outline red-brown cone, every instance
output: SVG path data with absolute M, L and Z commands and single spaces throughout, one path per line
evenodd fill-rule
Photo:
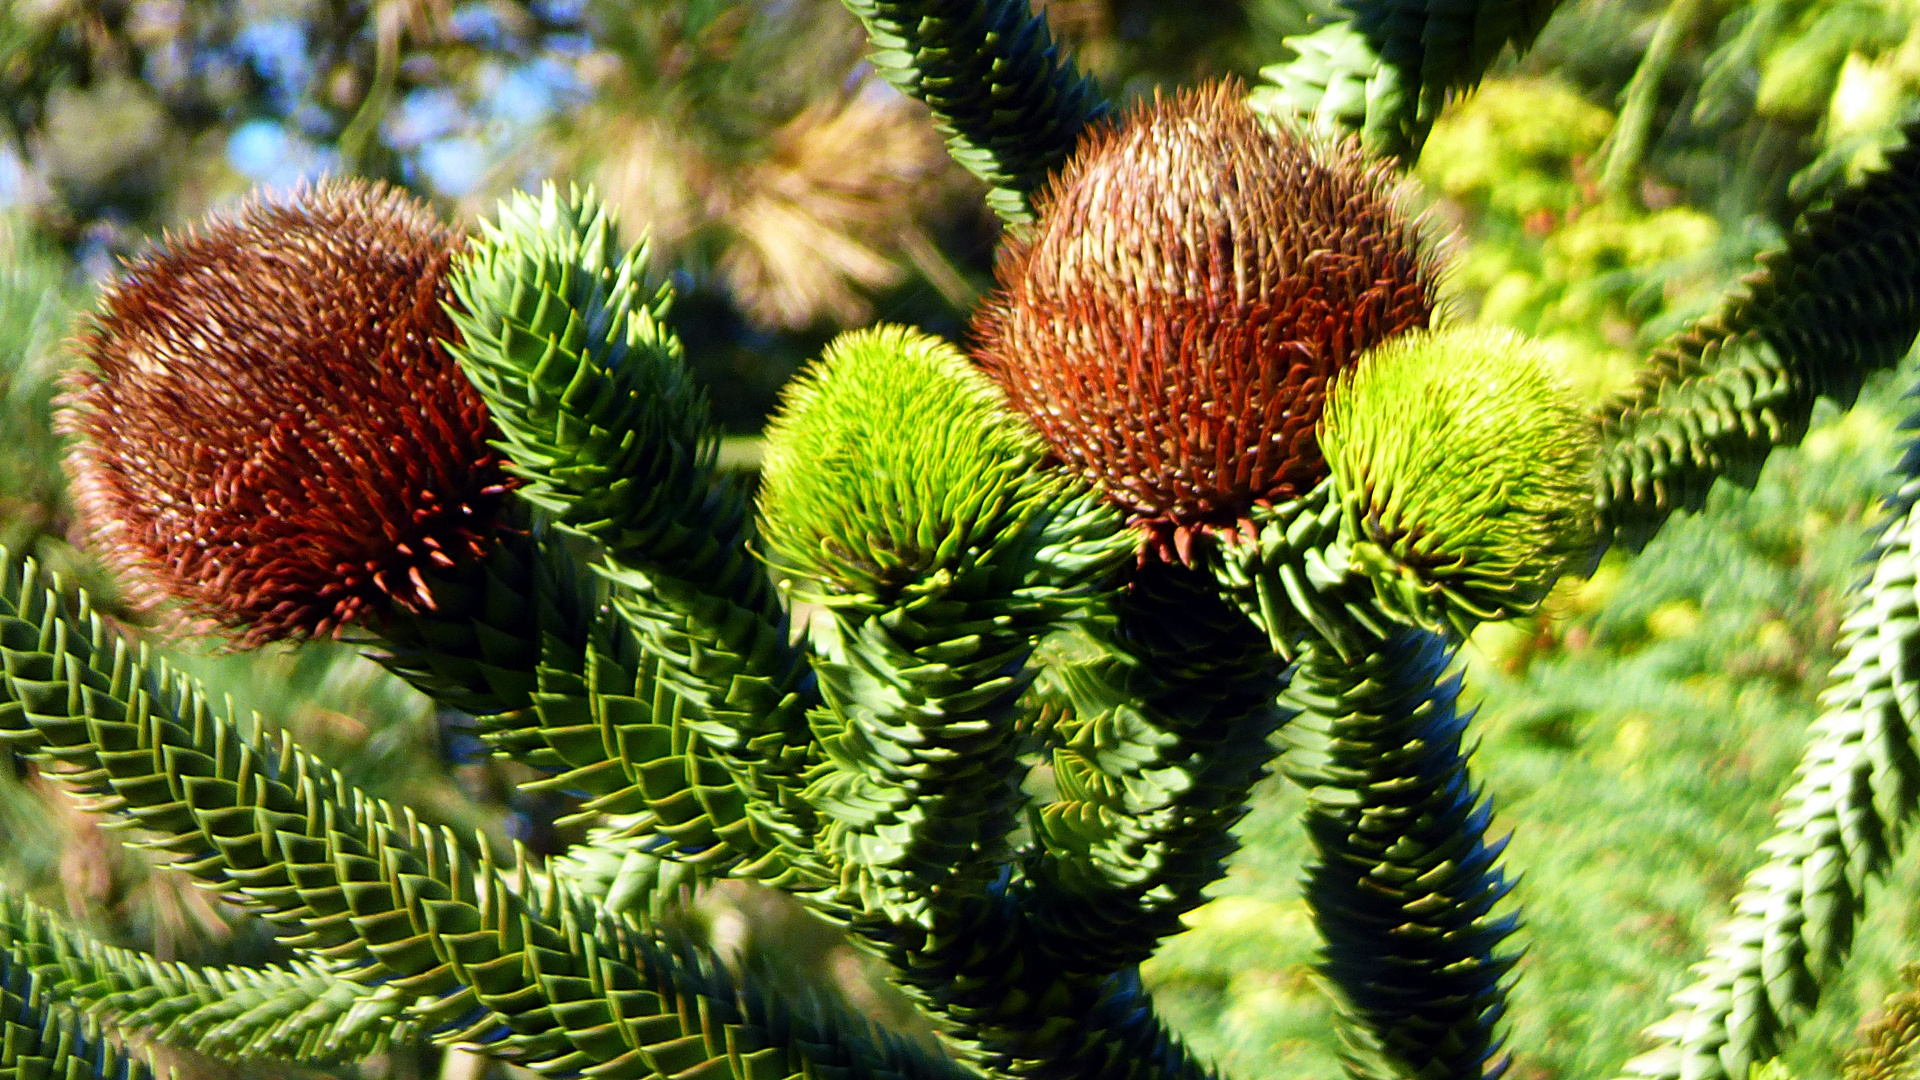
M 456 333 L 444 309 L 450 265 L 462 242 L 425 207 L 397 191 L 355 182 L 326 182 L 284 202 L 252 201 L 184 235 L 170 237 L 130 265 L 76 341 L 85 361 L 70 377 L 59 423 L 74 440 L 67 461 L 77 508 L 95 551 L 122 574 L 136 601 L 177 600 L 189 621 L 234 634 L 241 645 L 327 634 L 395 605 L 412 610 L 434 605 L 422 572 L 482 553 L 507 483 L 484 405 L 440 344 Z
M 1068 465 L 1097 483 L 1154 537 L 1150 550 L 1187 559 L 1196 531 L 1236 529 L 1256 503 L 1283 501 L 1311 489 L 1328 472 L 1314 437 L 1328 380 L 1373 343 L 1428 322 L 1434 305 L 1434 270 L 1414 223 L 1398 204 L 1387 166 L 1366 164 L 1355 141 L 1342 144 L 1266 128 L 1241 104 L 1242 88 L 1228 82 L 1141 107 L 1114 127 L 1091 135 L 1038 201 L 1038 223 L 1029 237 L 1011 242 L 996 267 L 1000 288 L 975 319 L 976 356 Z

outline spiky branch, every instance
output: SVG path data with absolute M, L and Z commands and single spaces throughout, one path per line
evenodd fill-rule
M 1805 433 L 1815 401 L 1822 396 L 1849 406 L 1869 373 L 1890 367 L 1909 351 L 1920 328 L 1920 281 L 1911 270 L 1920 263 L 1920 120 L 1904 127 L 1905 144 L 1888 153 L 1884 166 L 1799 220 L 1782 248 L 1760 256 L 1759 268 L 1709 316 L 1686 328 L 1657 350 L 1634 390 L 1609 406 L 1603 417 L 1605 446 L 1598 502 L 1604 532 L 1635 549 L 1647 542 L 1674 510 L 1700 508 L 1717 478 L 1750 486 L 1772 447 L 1795 445 Z
M 1107 107 L 1097 87 L 1054 46 L 1044 17 L 1034 15 L 1027 0 L 844 0 L 865 25 L 871 41 L 873 66 L 905 93 L 929 105 L 955 159 L 990 186 L 987 203 L 1008 223 L 1032 222 L 1032 199 L 1069 155 L 1085 129 L 1106 115 Z
M 1249 96 L 1250 107 L 1273 116 L 1303 119 L 1326 130 L 1359 133 L 1370 152 L 1415 160 L 1439 112 L 1452 98 L 1475 86 L 1509 44 L 1522 53 L 1531 45 L 1560 0 L 1469 0 L 1465 4 L 1438 0 L 1344 0 L 1350 17 L 1309 34 L 1285 39 L 1297 54 L 1294 60 L 1262 69 L 1266 83 Z

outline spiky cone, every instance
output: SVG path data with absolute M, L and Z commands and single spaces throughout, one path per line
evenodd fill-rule
M 1913 641 L 1920 624 L 1920 478 L 1920 456 L 1911 450 L 1899 468 L 1906 478 L 1879 542 L 1874 572 L 1860 587 L 1841 629 L 1837 661 L 1794 778 L 1761 851 L 1767 858 L 1748 877 L 1695 980 L 1673 998 L 1677 1010 L 1649 1030 L 1657 1045 L 1627 1065 L 1630 1076 L 1696 1080 L 1737 1080 L 1784 1048 L 1845 964 L 1873 881 L 1884 876 L 1908 844 L 1920 807 L 1920 719 L 1911 706 L 1920 690 L 1920 652 Z
M 799 795 L 808 745 L 805 657 L 789 641 L 787 616 L 758 562 L 748 553 L 753 519 L 742 490 L 716 474 L 717 441 L 703 396 L 686 371 L 677 340 L 663 322 L 670 293 L 643 295 L 644 248 L 620 252 L 610 215 L 589 191 L 562 196 L 550 185 L 537 198 L 520 194 L 507 201 L 454 268 L 456 359 L 487 402 L 527 499 L 549 511 L 558 526 L 604 545 L 597 572 L 613 586 L 612 603 L 662 663 L 658 673 L 691 707 L 681 722 L 697 737 L 686 749 L 690 783 L 738 790 L 707 801 L 711 834 L 720 846 L 704 852 L 715 868 L 742 863 L 755 876 L 778 879 L 810 845 L 809 809 Z
M 1031 199 L 1072 151 L 1085 129 L 1105 115 L 1107 107 L 1097 88 L 1053 44 L 1044 15 L 1035 15 L 1025 0 L 845 0 L 865 26 L 874 48 L 869 58 L 875 69 L 903 92 L 928 104 L 955 160 L 990 186 L 986 201 L 1008 223 L 1032 221 Z
M 1030 235 L 1012 240 L 997 265 L 999 289 L 975 318 L 976 355 L 1069 469 L 1094 483 L 1152 537 L 1152 554 L 1189 561 L 1198 536 L 1236 532 L 1255 509 L 1305 494 L 1326 474 L 1314 433 L 1327 384 L 1372 344 L 1428 323 L 1434 302 L 1434 267 L 1383 166 L 1368 165 L 1353 142 L 1337 144 L 1290 129 L 1270 130 L 1241 102 L 1236 84 L 1224 83 L 1148 104 L 1087 139 L 1039 199 L 1039 220 Z
M 1462 638 L 1481 621 L 1505 619 L 1534 610 L 1560 575 L 1591 558 L 1594 548 L 1594 513 L 1590 493 L 1596 453 L 1596 431 L 1539 348 L 1508 332 L 1453 327 L 1402 335 L 1369 352 L 1330 393 L 1319 436 L 1333 475 L 1305 497 L 1255 513 L 1250 530 L 1219 547 L 1210 564 L 1230 599 L 1267 632 L 1275 652 L 1292 659 L 1305 643 L 1356 658 L 1399 623 Z
M 1689 326 L 1657 349 L 1634 390 L 1609 405 L 1603 415 L 1602 471 L 1598 495 L 1603 536 L 1639 548 L 1651 538 L 1674 509 L 1699 509 L 1718 477 L 1750 486 L 1773 446 L 1795 445 L 1806 432 L 1814 402 L 1823 395 L 1847 407 L 1870 372 L 1891 367 L 1910 351 L 1920 326 L 1920 218 L 1920 120 L 1903 126 L 1904 145 L 1888 152 L 1884 165 L 1797 222 L 1782 248 L 1760 255 L 1758 268 L 1712 314 Z
M 451 706 L 486 715 L 526 706 L 540 641 L 521 612 L 554 605 L 531 597 L 534 547 L 502 520 L 511 486 L 484 403 L 447 354 L 449 271 L 463 241 L 403 192 L 353 181 L 328 181 L 279 201 L 253 199 L 159 245 L 132 263 L 76 338 L 82 362 L 69 377 L 57 424 L 73 439 L 67 462 L 83 531 L 136 603 L 171 604 L 182 626 L 220 631 L 241 647 L 345 632 L 393 632 L 398 669 Z
M 1451 327 L 1403 334 L 1372 350 L 1333 388 L 1319 435 L 1343 509 L 1342 533 L 1348 558 L 1374 582 L 1378 608 L 1398 621 L 1464 637 L 1477 624 L 1533 611 L 1565 570 L 1589 558 L 1594 548 L 1593 480 L 1598 442 L 1593 423 L 1554 371 L 1542 348 L 1506 331 Z
M 926 1006 L 957 1055 L 994 1075 L 1082 1077 L 1194 1077 L 1200 1069 L 1154 1019 L 1134 972 L 1077 974 L 1058 965 L 1024 887 L 1008 884 L 1006 839 L 1022 801 L 1015 710 L 1029 675 L 1023 668 L 1039 636 L 1083 610 L 1132 551 L 1132 537 L 1095 496 L 1037 468 L 1045 450 L 992 386 L 950 347 L 906 330 L 881 329 L 842 336 L 813 370 L 796 380 L 769 431 L 762 490 L 763 536 L 796 595 L 825 609 L 812 635 L 824 703 L 813 715 L 824 759 L 807 791 L 824 826 L 817 843 L 835 884 L 811 902 L 843 912 L 854 932 L 894 966 L 898 980 Z
M 1286 680 L 1264 634 L 1222 598 L 1212 576 L 1196 569 L 1155 562 L 1138 570 L 1105 609 L 1079 621 L 1064 640 L 1048 645 L 1056 654 L 1035 685 L 1054 710 L 1052 724 L 1042 734 L 1059 794 L 1029 816 L 1038 849 L 1024 860 L 1015 888 L 1052 966 L 1075 977 L 1110 976 L 1148 958 L 1162 938 L 1182 930 L 1181 916 L 1201 904 L 1203 890 L 1224 874 L 1226 860 L 1239 845 L 1232 832 L 1275 750 L 1270 736 L 1290 715 L 1274 703 Z
M 762 533 L 774 562 L 791 573 L 795 594 L 828 610 L 812 637 L 824 706 L 812 715 L 823 761 L 805 791 L 821 822 L 815 851 L 837 882 L 833 901 L 853 912 L 856 931 L 866 919 L 934 928 L 998 876 L 1021 802 L 1015 710 L 1031 676 L 1026 662 L 1040 636 L 1083 611 L 1133 546 L 1116 516 L 1088 492 L 1039 469 L 1045 447 L 990 383 L 953 346 L 905 329 L 885 327 L 841 336 L 789 389 L 769 426 L 762 468 Z
M 492 1056 L 554 1072 L 629 1078 L 690 1073 L 748 1080 L 816 1075 L 819 1069 L 952 1080 L 959 1076 L 951 1062 L 872 1034 L 865 1023 L 803 1002 L 796 1007 L 770 1000 L 730 978 L 709 954 L 596 905 L 561 874 L 535 875 L 521 860 L 495 860 L 483 836 L 461 840 L 355 790 L 280 734 L 241 733 L 230 717 L 214 711 L 196 686 L 108 641 L 97 619 L 72 620 L 61 597 L 38 587 L 32 568 L 8 565 L 0 591 L 5 690 L 21 708 L 7 718 L 34 728 L 70 767 L 54 777 L 90 799 L 90 809 L 138 823 L 177 868 L 292 933 L 286 942 L 304 955 L 342 964 L 407 1002 L 407 1015 L 440 1044 L 479 1047 Z M 76 741 L 82 729 L 99 741 Z
M 102 1036 L 96 1023 L 63 1007 L 43 978 L 34 972 L 25 956 L 0 948 L 0 1080 L 151 1080 L 150 1066 Z
M 1493 910 L 1509 888 L 1485 833 L 1491 811 L 1472 788 L 1462 741 L 1467 720 L 1455 710 L 1459 679 L 1445 677 L 1453 654 L 1442 634 L 1463 636 L 1477 621 L 1529 611 L 1568 565 L 1592 551 L 1591 481 L 1595 440 L 1591 423 L 1550 375 L 1541 354 L 1509 334 L 1451 328 L 1409 333 L 1370 350 L 1331 390 L 1319 434 L 1332 475 L 1304 498 L 1258 513 L 1256 534 L 1221 546 L 1214 565 L 1225 590 L 1297 666 L 1283 701 L 1302 710 L 1285 730 L 1284 769 L 1310 791 L 1305 821 L 1319 859 L 1307 872 L 1307 898 L 1327 944 L 1323 969 L 1364 1031 L 1360 1040 L 1412 1077 L 1471 1080 L 1505 1069 L 1495 1031 L 1506 1006 L 1503 979 L 1513 960 L 1497 950 L 1516 920 Z

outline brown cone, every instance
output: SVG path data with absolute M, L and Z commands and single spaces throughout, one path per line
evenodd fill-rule
M 975 318 L 976 357 L 1044 434 L 1065 465 L 1097 483 L 1155 538 L 1149 550 L 1186 559 L 1196 531 L 1236 529 L 1255 504 L 1283 501 L 1307 491 L 1327 474 L 1314 434 L 1328 381 L 1370 345 L 1428 322 L 1434 305 L 1434 269 L 1413 221 L 1399 206 L 1387 166 L 1366 163 L 1355 141 L 1339 144 L 1266 128 L 1241 104 L 1242 88 L 1230 81 L 1151 103 L 1089 138 L 1039 199 L 1039 221 L 1029 237 L 1010 242 L 996 269 L 1000 287 Z
M 507 482 L 483 403 L 440 343 L 456 333 L 444 309 L 450 265 L 462 242 L 424 206 L 385 187 L 336 181 L 298 192 L 287 202 L 253 200 L 187 234 L 169 237 L 130 265 L 76 341 L 85 361 L 69 378 L 59 424 L 74 439 L 67 461 L 81 522 L 96 552 L 121 574 L 137 603 L 174 599 L 190 621 L 234 634 L 241 645 L 327 634 L 398 604 L 407 610 L 433 606 L 424 571 L 482 553 Z

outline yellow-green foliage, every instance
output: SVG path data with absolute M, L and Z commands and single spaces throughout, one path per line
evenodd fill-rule
M 1512 332 L 1472 326 L 1401 335 L 1372 350 L 1329 392 L 1319 440 L 1345 505 L 1356 558 L 1372 574 L 1384 605 L 1440 629 L 1447 619 L 1470 621 L 1505 617 L 1535 605 L 1570 562 L 1592 548 L 1594 523 L 1592 495 L 1598 431 L 1541 349 Z
M 1920 11 L 1910 0 L 1816 0 L 1793 3 L 1762 0 L 1783 11 L 1777 16 L 1782 32 L 1770 45 L 1760 62 L 1755 108 L 1764 115 L 1817 117 L 1827 110 L 1847 57 L 1861 53 L 1876 54 L 1901 41 Z
M 1714 258 L 1722 229 L 1709 214 L 1681 205 L 1648 210 L 1635 201 L 1602 201 L 1588 171 L 1612 127 L 1613 116 L 1554 79 L 1492 80 L 1435 125 L 1416 174 L 1473 220 L 1475 240 L 1460 253 L 1449 284 L 1479 322 L 1516 328 L 1540 338 L 1560 356 L 1563 370 L 1584 396 L 1597 399 L 1624 386 L 1640 354 L 1641 326 L 1665 310 L 1704 307 L 1722 282 Z
M 1814 32 L 1777 50 L 1762 74 L 1762 102 L 1794 105 L 1820 120 L 1820 156 L 1795 178 L 1795 193 L 1805 198 L 1832 181 L 1854 182 L 1884 161 L 1885 151 L 1899 141 L 1898 125 L 1912 113 L 1920 90 L 1920 4 L 1910 0 L 1885 0 L 1855 3 L 1814 4 Z M 1827 65 L 1810 72 L 1799 70 L 1810 51 Z M 1767 91 L 1780 87 L 1770 100 Z
M 1611 129 L 1614 119 L 1609 112 L 1588 102 L 1566 84 L 1550 79 L 1492 80 L 1435 125 L 1416 172 L 1423 181 L 1451 198 L 1478 203 L 1491 211 L 1523 218 L 1544 210 L 1562 214 L 1577 207 L 1582 197 L 1570 174 L 1573 164 L 1594 154 Z
M 1045 451 L 1036 431 L 1006 407 L 1000 391 L 953 346 L 908 328 L 884 326 L 844 334 L 829 345 L 822 358 L 791 382 L 767 431 L 761 494 L 764 534 L 771 552 L 790 569 L 828 584 L 832 591 L 881 594 L 939 569 L 955 569 L 960 552 L 991 540 L 1036 492 L 1031 471 Z

